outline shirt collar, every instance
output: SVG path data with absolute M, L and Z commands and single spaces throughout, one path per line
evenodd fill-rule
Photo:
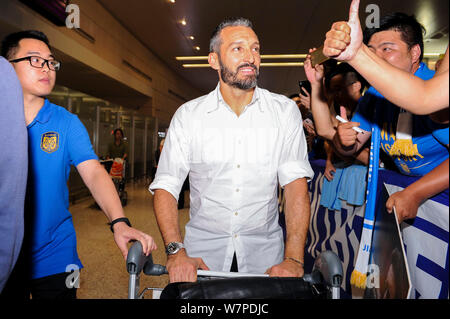
M 414 74 L 416 76 L 424 80 L 428 80 L 432 78 L 434 75 L 435 71 L 431 70 L 427 67 L 425 63 L 421 62 L 419 66 L 419 67 Z
M 220 91 L 220 81 L 212 93 L 212 101 L 211 106 L 207 111 L 207 113 L 211 113 L 219 109 L 220 105 L 230 108 L 226 102 L 224 100 L 222 95 Z M 260 90 L 256 85 L 252 99 L 252 101 L 244 108 L 246 108 L 253 105 L 253 104 L 257 104 L 260 111 L 260 112 L 264 112 L 260 101 L 260 94 L 261 94 Z
M 28 126 L 28 127 L 32 127 L 34 124 L 38 122 L 42 124 L 48 122 L 53 112 L 51 107 L 50 106 L 51 104 L 48 99 L 45 99 L 44 104 L 34 119 Z
M 48 99 L 45 99 L 44 105 L 38 113 L 35 119 L 37 121 L 41 123 L 45 123 L 48 122 L 51 116 L 52 112 L 50 105 L 51 104 Z

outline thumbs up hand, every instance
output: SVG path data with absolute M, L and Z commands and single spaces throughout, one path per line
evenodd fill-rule
M 331 58 L 341 61 L 349 61 L 353 59 L 362 45 L 363 36 L 358 14 L 360 0 L 353 0 L 350 7 L 348 22 L 342 21 L 334 23 L 326 35 L 326 39 L 324 43 L 323 54 Z

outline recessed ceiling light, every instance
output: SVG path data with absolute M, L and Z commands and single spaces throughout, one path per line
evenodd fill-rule
M 200 51 L 200 47 L 198 46 L 194 46 L 194 49 L 198 51 Z
M 190 41 L 191 40 L 194 40 L 195 39 L 194 36 L 189 36 Z
M 177 2 L 174 0 L 169 0 L 169 2 L 173 3 Z
M 187 24 L 186 20 L 184 18 L 179 22 L 184 26 L 188 25 Z

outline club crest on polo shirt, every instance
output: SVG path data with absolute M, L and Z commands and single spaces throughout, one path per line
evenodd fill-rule
M 59 137 L 58 133 L 54 132 L 47 132 L 43 134 L 42 133 L 41 141 L 41 145 L 40 145 L 42 150 L 48 153 L 52 153 L 56 151 L 58 149 L 59 145 Z

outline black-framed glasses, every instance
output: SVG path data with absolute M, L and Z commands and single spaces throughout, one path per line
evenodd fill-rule
M 8 61 L 14 63 L 20 62 L 26 60 L 28 60 L 31 66 L 37 68 L 43 68 L 46 63 L 48 67 L 51 71 L 56 71 L 60 70 L 61 66 L 61 62 L 54 60 L 48 60 L 38 56 L 29 56 L 12 60 Z

